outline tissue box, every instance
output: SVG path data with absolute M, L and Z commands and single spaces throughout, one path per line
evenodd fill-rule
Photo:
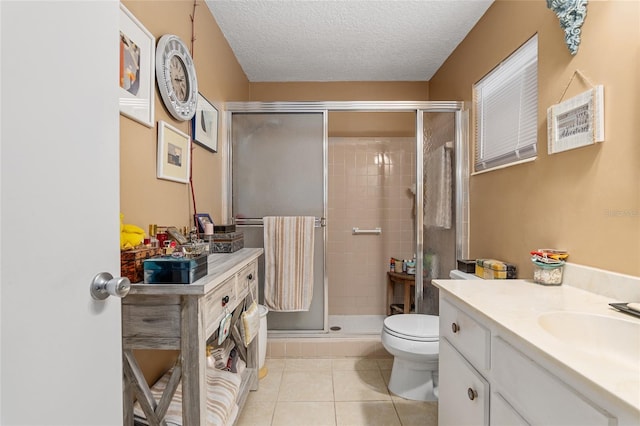
M 144 261 L 144 282 L 148 284 L 190 284 L 207 275 L 208 271 L 207 255 L 203 255 L 193 258 L 179 258 L 170 256 L 166 256 L 150 259 Z
M 244 241 L 242 232 L 233 232 L 229 233 L 215 233 L 208 237 L 210 242 L 211 249 L 210 250 L 211 253 L 232 253 L 238 251 L 244 247 Z
M 477 259 L 475 266 L 475 275 L 484 279 L 515 279 L 517 275 L 516 266 L 508 263 L 493 259 Z
M 125 251 L 121 251 L 121 276 L 126 277 L 130 280 L 131 283 L 138 283 L 143 281 L 144 277 L 144 260 L 150 258 L 161 255 L 163 252 L 162 248 L 153 248 L 143 247 Z

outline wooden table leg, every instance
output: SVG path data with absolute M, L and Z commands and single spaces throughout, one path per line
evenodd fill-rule
M 392 280 L 388 275 L 387 280 L 387 302 L 386 309 L 387 315 L 391 315 L 391 302 L 393 301 L 394 285 L 394 284 Z
M 405 279 L 404 284 L 404 313 L 406 314 L 410 313 L 411 303 L 411 282 Z

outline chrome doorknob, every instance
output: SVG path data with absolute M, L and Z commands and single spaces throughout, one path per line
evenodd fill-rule
M 90 287 L 91 296 L 97 300 L 103 300 L 111 295 L 120 298 L 125 297 L 129 292 L 131 283 L 129 279 L 125 277 L 114 278 L 110 273 L 104 272 L 95 276 Z

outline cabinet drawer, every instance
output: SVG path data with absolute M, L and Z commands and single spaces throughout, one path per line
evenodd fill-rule
M 440 351 L 439 358 L 439 383 L 438 422 L 439 426 L 482 425 L 488 425 L 489 419 L 489 384 L 456 350 L 446 338 L 441 338 L 439 347 Z
M 244 298 L 248 293 L 249 289 L 254 282 L 257 282 L 257 262 L 254 261 L 248 265 L 238 272 L 237 277 L 237 288 L 236 292 L 238 299 Z
M 231 307 L 235 306 L 236 297 L 235 288 L 236 275 L 228 278 L 214 290 L 205 296 L 203 309 L 206 327 L 206 336 L 211 336 L 211 335 L 219 325 L 218 317 L 224 312 L 223 299 L 228 298 L 227 306 Z
M 490 368 L 490 331 L 470 317 L 451 304 L 446 299 L 442 299 L 440 305 L 440 336 L 448 339 L 466 359 L 478 369 L 487 370 Z
M 493 357 L 492 370 L 492 376 L 501 393 L 518 412 L 531 424 L 558 425 L 579 425 L 583 426 L 594 425 L 608 426 L 616 424 L 616 419 L 607 412 L 591 402 L 561 381 L 522 353 L 500 338 L 496 336 L 492 341 L 492 353 Z

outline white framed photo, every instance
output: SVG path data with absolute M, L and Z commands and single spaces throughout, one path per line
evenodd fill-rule
M 154 126 L 155 62 L 155 40 L 153 36 L 141 23 L 124 5 L 120 4 L 120 15 L 119 50 L 120 54 L 119 69 L 119 101 L 120 113 L 150 128 Z
M 158 121 L 158 128 L 157 167 L 157 178 L 183 183 L 188 183 L 189 179 L 191 155 L 190 136 L 163 121 Z

